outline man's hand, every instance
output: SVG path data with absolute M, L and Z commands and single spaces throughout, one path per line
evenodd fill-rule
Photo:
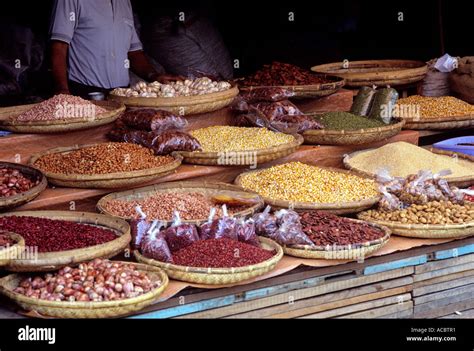
M 157 81 L 163 84 L 166 84 L 177 81 L 181 81 L 185 80 L 185 77 L 181 76 L 177 76 L 168 74 L 157 74 L 159 73 L 152 75 L 150 80 L 153 81 Z

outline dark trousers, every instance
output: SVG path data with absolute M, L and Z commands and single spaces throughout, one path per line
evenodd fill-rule
M 89 99 L 88 94 L 94 92 L 103 92 L 106 99 L 108 95 L 111 90 L 112 89 L 107 89 L 103 88 L 84 85 L 80 83 L 73 81 L 69 80 L 68 84 L 69 86 L 69 90 L 72 95 L 79 96 L 84 99 Z

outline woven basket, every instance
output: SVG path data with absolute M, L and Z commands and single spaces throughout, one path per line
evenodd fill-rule
M 346 80 L 346 86 L 352 87 L 373 86 L 371 85 L 382 86 L 399 86 L 416 83 L 424 79 L 428 71 L 428 67 L 425 62 L 405 60 L 369 60 L 367 61 L 352 61 L 348 62 L 348 66 L 344 67 L 345 62 L 339 62 L 315 66 L 310 69 L 314 72 L 333 75 L 341 77 Z
M 32 259 L 21 258 L 16 260 L 12 260 L 4 269 L 15 272 L 27 272 L 52 271 L 68 265 L 73 265 L 92 260 L 96 258 L 111 258 L 122 252 L 129 244 L 131 240 L 130 228 L 127 222 L 120 219 L 98 214 L 69 211 L 24 211 L 22 212 L 12 212 L 0 215 L 0 217 L 13 216 L 26 216 L 68 221 L 93 225 L 97 225 L 114 231 L 117 235 L 117 239 L 103 244 L 85 248 L 59 252 L 37 253 L 37 257 Z
M 106 109 L 108 111 L 93 118 L 78 118 L 63 120 L 26 122 L 14 120 L 17 116 L 35 106 L 37 104 L 10 107 L 4 108 L 0 108 L 0 127 L 6 130 L 19 133 L 59 133 L 78 130 L 82 130 L 107 124 L 114 122 L 125 110 L 125 105 L 117 102 L 105 101 L 91 101 L 95 104 Z
M 433 225 L 411 224 L 404 224 L 395 222 L 383 221 L 377 221 L 367 217 L 365 212 L 358 214 L 359 219 L 387 227 L 392 231 L 392 234 L 405 237 L 427 239 L 458 239 L 468 237 L 474 235 L 474 222 L 464 223 L 466 224 L 446 225 Z
M 164 110 L 181 115 L 186 115 L 206 113 L 216 111 L 226 107 L 230 105 L 239 92 L 238 88 L 234 85 L 233 87 L 225 91 L 202 95 L 195 96 L 168 98 L 156 98 L 134 97 L 124 97 L 111 94 L 109 96 L 109 100 L 121 102 L 128 107 L 146 107 Z
M 304 142 L 304 138 L 300 135 L 294 135 L 295 140 L 289 143 L 265 149 L 222 153 L 222 155 L 218 152 L 176 152 L 184 158 L 185 163 L 211 166 L 251 166 L 257 164 L 261 164 L 285 157 L 295 152 Z M 222 156 L 228 156 L 230 157 L 235 154 L 236 162 L 229 162 L 220 160 Z M 256 155 L 256 157 L 248 157 L 245 155 Z
M 350 164 L 352 158 L 361 153 L 373 150 L 372 148 L 368 150 L 358 151 L 345 156 L 343 160 L 343 163 L 346 168 L 356 174 L 370 178 L 375 179 L 376 175 L 355 167 Z M 468 187 L 474 184 L 474 171 L 472 176 L 464 177 L 447 177 L 446 179 L 450 185 L 462 188 Z M 434 153 L 451 157 L 458 157 L 467 161 L 474 162 L 474 157 L 467 155 L 447 151 L 439 150 L 432 148 L 428 150 Z
M 380 249 L 389 241 L 391 233 L 387 227 L 377 225 L 377 224 L 368 223 L 370 225 L 382 230 L 385 234 L 382 238 L 369 242 L 345 246 L 329 247 L 292 246 L 282 246 L 286 255 L 308 259 L 340 260 L 348 260 L 350 261 L 363 259 L 371 255 Z M 368 224 L 366 222 L 355 220 L 350 220 L 357 223 L 363 223 Z
M 23 309 L 27 311 L 34 311 L 46 317 L 78 319 L 89 318 L 111 318 L 125 316 L 137 312 L 150 305 L 157 302 L 160 296 L 167 286 L 169 281 L 167 275 L 161 270 L 157 268 L 141 264 L 135 264 L 137 269 L 141 271 L 147 272 L 153 281 L 161 281 L 161 285 L 155 289 L 147 293 L 137 297 L 118 301 L 94 302 L 62 302 L 41 300 L 28 297 L 13 291 L 24 277 L 18 274 L 14 274 L 0 279 L 0 292 L 13 301 Z
M 22 236 L 14 233 L 4 232 L 0 231 L 0 235 L 7 235 L 16 243 L 12 245 L 5 248 L 0 248 L 0 267 L 8 265 L 11 261 L 11 260 L 16 258 L 20 256 L 23 252 L 25 248 L 25 242 Z
M 406 122 L 404 129 L 421 130 L 444 130 L 464 128 L 470 127 L 474 126 L 474 115 L 469 116 L 455 116 L 439 118 L 404 118 Z
M 168 164 L 155 168 L 129 172 L 92 175 L 69 175 L 46 172 L 44 172 L 50 183 L 57 186 L 77 188 L 97 188 L 112 189 L 136 186 L 165 176 L 171 173 L 181 165 L 182 159 L 181 155 L 174 155 L 175 160 Z M 32 167 L 38 159 L 48 154 L 61 153 L 66 153 L 99 144 L 92 144 L 90 145 L 82 145 L 70 147 L 61 147 L 52 149 L 32 155 L 29 162 Z
M 46 189 L 47 185 L 47 180 L 45 176 L 37 169 L 20 164 L 4 162 L 0 162 L 0 168 L 7 168 L 19 170 L 23 174 L 28 177 L 32 179 L 39 179 L 40 183 L 29 190 L 20 194 L 8 197 L 0 197 L 0 211 L 6 211 L 22 205 L 33 200 L 42 192 Z
M 146 258 L 137 251 L 134 252 L 137 261 L 161 268 L 167 273 L 169 277 L 176 280 L 199 284 L 214 285 L 222 285 L 233 284 L 248 280 L 264 274 L 274 269 L 275 265 L 283 258 L 283 250 L 280 245 L 269 239 L 260 237 L 263 248 L 276 250 L 276 254 L 270 259 L 255 265 L 235 268 L 203 268 L 179 266 Z
M 318 210 L 328 212 L 337 215 L 344 215 L 357 213 L 368 209 L 372 207 L 380 201 L 381 196 L 376 197 L 357 202 L 337 203 L 330 203 L 326 204 L 303 202 L 292 202 L 284 200 L 273 199 L 264 197 L 264 200 L 266 204 L 278 209 L 291 208 L 297 211 L 308 210 Z M 235 181 L 235 184 L 243 188 L 241 180 L 245 175 L 261 171 L 261 169 L 244 173 L 238 176 Z M 334 168 L 324 167 L 320 167 L 318 168 L 329 170 L 335 172 L 354 175 L 354 172 Z M 363 178 L 370 178 L 365 176 L 360 176 Z M 247 190 L 251 191 L 253 190 L 249 189 Z
M 180 192 L 184 193 L 193 192 L 202 193 L 206 195 L 228 194 L 232 196 L 247 196 L 251 195 L 258 199 L 258 203 L 242 211 L 237 212 L 233 212 L 233 216 L 238 217 L 243 217 L 252 215 L 263 207 L 264 203 L 262 198 L 257 194 L 245 191 L 238 187 L 229 184 L 221 183 L 193 182 L 169 182 L 145 187 L 122 192 L 114 193 L 107 195 L 100 199 L 97 205 L 97 209 L 104 214 L 121 218 L 125 220 L 129 220 L 133 219 L 119 216 L 106 210 L 106 205 L 108 201 L 115 200 L 120 200 L 131 201 L 146 198 L 154 194 L 161 193 Z M 199 225 L 207 221 L 207 217 L 194 220 L 183 220 L 184 223 Z M 162 222 L 169 224 L 173 221 L 158 219 Z
M 310 98 L 315 98 L 327 96 L 333 94 L 345 86 L 345 79 L 339 77 L 326 75 L 320 75 L 320 77 L 328 81 L 328 83 L 315 84 L 311 85 L 278 86 L 271 86 L 271 88 L 280 88 L 288 90 L 294 92 L 295 95 L 291 98 L 297 98 L 301 99 Z M 249 86 L 251 87 L 240 86 L 240 91 L 250 91 L 254 89 L 264 88 L 264 86 Z
M 382 127 L 357 130 L 328 130 L 324 129 L 320 130 L 309 130 L 304 132 L 303 135 L 306 144 L 321 145 L 336 145 L 340 146 L 359 145 L 377 142 L 388 139 L 400 133 L 406 121 L 397 118 L 396 123 Z

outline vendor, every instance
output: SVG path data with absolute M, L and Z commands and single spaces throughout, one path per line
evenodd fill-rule
M 179 77 L 158 74 L 146 57 L 134 25 L 133 13 L 130 0 L 55 0 L 51 29 L 52 51 L 52 69 L 56 92 L 86 97 L 90 92 L 102 92 L 106 93 L 117 87 L 125 87 L 129 85 L 129 69 L 142 78 L 149 81 L 159 81 L 163 83 L 179 79 Z

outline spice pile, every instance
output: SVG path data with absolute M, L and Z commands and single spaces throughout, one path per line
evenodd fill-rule
M 0 231 L 0 249 L 2 249 L 6 247 L 11 246 L 15 244 L 15 241 L 9 236 L 11 235 L 3 234 Z
M 309 211 L 300 214 L 300 219 L 303 231 L 316 246 L 340 246 L 347 245 L 362 244 L 380 239 L 385 236 L 385 232 L 366 223 L 355 222 L 355 221 L 319 211 Z
M 139 215 L 136 210 L 137 206 L 140 206 L 141 210 L 145 213 L 148 219 L 153 220 L 159 220 L 168 221 L 172 220 L 175 211 L 178 211 L 183 220 L 201 220 L 207 218 L 211 209 L 217 205 L 210 197 L 202 193 L 194 192 L 159 192 L 145 198 L 131 201 L 118 199 L 109 201 L 104 204 L 105 210 L 112 215 L 127 218 L 139 219 Z M 230 210 L 229 213 L 237 212 L 244 209 L 243 207 L 235 207 Z M 217 217 L 222 215 L 221 209 L 217 209 L 216 213 Z
M 79 97 L 70 95 L 60 94 L 40 103 L 29 110 L 17 116 L 15 120 L 24 122 L 61 120 L 79 118 L 94 118 L 99 115 L 107 112 L 107 110 Z
M 33 298 L 50 301 L 67 302 L 96 302 L 115 301 L 138 297 L 151 291 L 159 287 L 163 283 L 158 279 L 152 278 L 146 272 L 138 270 L 134 264 L 130 264 L 105 260 L 97 259 L 91 262 L 80 264 L 77 268 L 69 267 L 65 267 L 53 274 L 48 273 L 42 276 L 30 277 L 21 281 L 18 287 L 14 289 L 14 292 Z
M 125 143 L 105 143 L 84 148 L 66 153 L 55 153 L 44 155 L 35 162 L 34 166 L 47 173 L 92 175 L 128 172 L 156 168 L 165 165 L 174 161 L 174 158 L 170 156 L 154 156 L 153 151 L 144 147 L 138 145 Z
M 292 202 L 331 203 L 343 203 L 361 201 L 378 196 L 378 192 L 374 181 L 353 175 L 327 170 L 297 162 L 277 166 L 247 174 L 241 177 L 241 184 L 244 188 L 256 192 L 262 196 L 270 199 L 283 200 Z
M 264 65 L 262 69 L 258 71 L 254 74 L 244 79 L 242 84 L 247 87 L 254 86 L 283 86 L 306 85 L 328 83 L 329 81 L 313 73 L 312 72 L 291 64 L 278 62 L 274 62 L 269 65 Z
M 20 171 L 16 169 L 6 168 L 0 168 L 0 198 L 4 198 L 20 194 L 26 192 L 36 186 L 40 183 L 40 179 L 33 180 L 27 177 Z
M 315 119 L 321 123 L 324 127 L 324 129 L 333 130 L 359 130 L 364 129 L 377 128 L 386 126 L 386 124 L 380 120 L 376 119 L 371 119 L 363 116 L 359 116 L 351 113 L 345 112 L 330 112 L 320 116 L 316 116 Z
M 145 82 L 140 82 L 130 88 L 118 88 L 113 90 L 111 94 L 119 96 L 130 97 L 136 97 L 157 98 L 162 97 L 167 98 L 187 96 L 194 96 L 207 94 L 229 90 L 232 87 L 230 83 L 224 81 L 216 82 L 207 77 L 201 77 L 193 80 L 187 79 L 183 81 L 178 81 L 167 84 L 163 84 L 156 81 L 148 84 Z
M 417 118 L 415 117 L 428 119 L 433 118 L 437 118 L 459 116 L 474 116 L 474 106 L 467 103 L 454 97 L 449 96 L 441 97 L 425 97 L 416 95 L 406 98 L 400 99 L 396 108 L 398 110 L 398 114 L 402 114 L 401 117 L 408 118 L 408 117 Z M 404 111 L 419 111 L 419 115 L 407 116 Z
M 248 128 L 224 126 L 214 126 L 192 131 L 190 134 L 198 140 L 202 147 L 202 152 L 229 152 L 248 151 L 264 149 L 290 143 L 295 140 L 294 136 L 275 132 L 262 128 Z
M 387 221 L 405 224 L 419 224 L 442 225 L 460 224 L 474 222 L 474 204 L 468 203 L 463 205 L 454 203 L 450 201 L 434 201 L 421 205 L 412 204 L 409 208 L 394 211 L 372 210 L 359 214 L 359 218 L 364 220 Z
M 454 177 L 472 176 L 474 173 L 474 163 L 461 159 L 455 159 L 448 156 L 438 155 L 431 152 L 423 148 L 404 142 L 398 142 L 385 145 L 380 148 L 359 153 L 349 159 L 349 165 L 356 169 L 375 174 L 385 169 L 393 176 L 398 177 L 406 177 L 412 174 L 416 174 L 420 169 L 429 170 L 435 173 L 448 169 L 453 173 L 445 178 L 449 178 Z
M 20 235 L 24 238 L 26 247 L 37 247 L 40 253 L 54 252 L 78 249 L 99 245 L 109 242 L 117 238 L 117 234 L 111 230 L 89 225 L 60 220 L 54 220 L 42 218 L 28 217 L 7 216 L 0 218 L 0 230 L 16 233 Z

